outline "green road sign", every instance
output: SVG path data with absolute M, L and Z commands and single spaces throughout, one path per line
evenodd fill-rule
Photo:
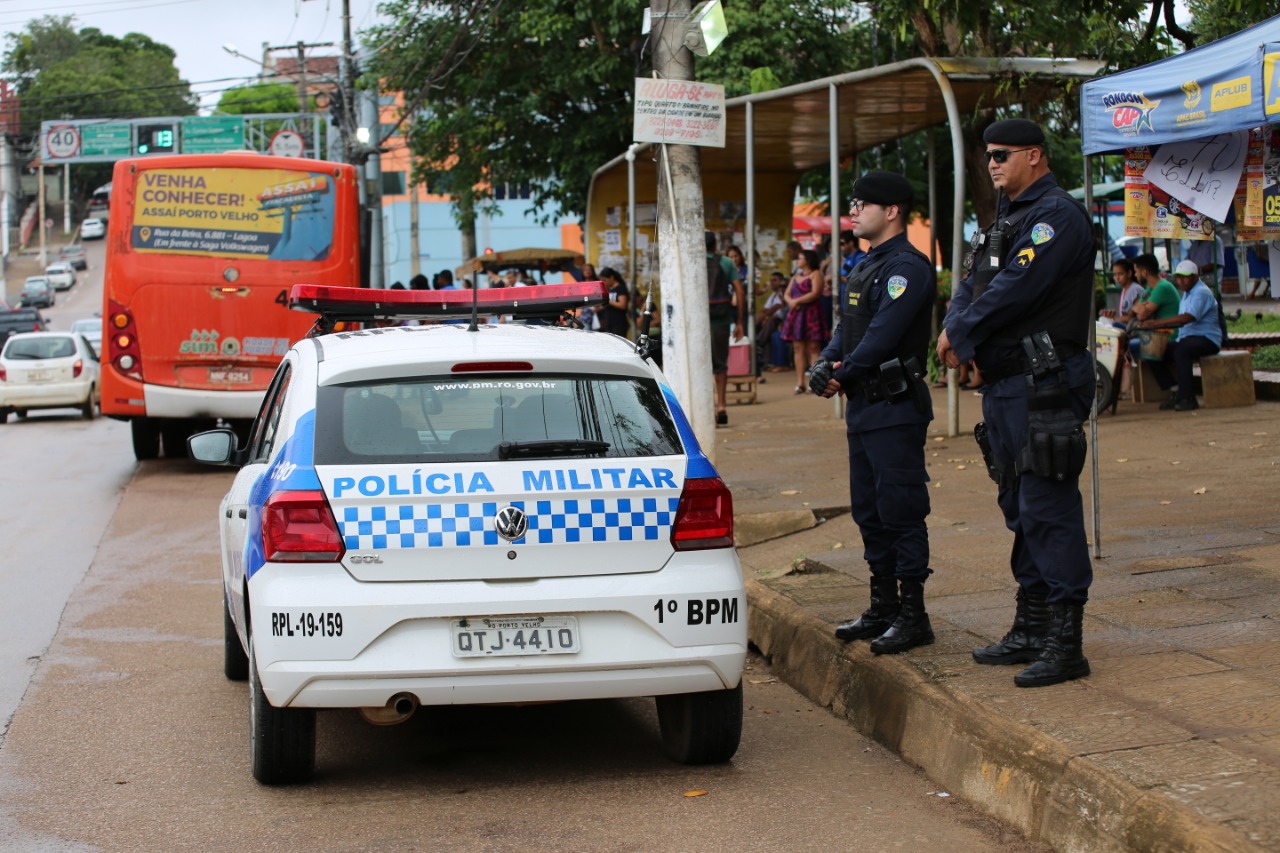
M 182 120 L 182 153 L 220 153 L 244 148 L 244 119 L 239 116 L 213 116 L 209 117 L 187 117 Z
M 122 158 L 132 155 L 132 145 L 131 124 L 81 125 L 81 157 L 99 157 Z

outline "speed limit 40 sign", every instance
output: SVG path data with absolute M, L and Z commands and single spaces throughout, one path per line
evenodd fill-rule
M 45 147 L 48 158 L 54 159 L 75 157 L 79 153 L 81 141 L 79 127 L 68 125 L 58 125 L 50 127 L 45 139 Z

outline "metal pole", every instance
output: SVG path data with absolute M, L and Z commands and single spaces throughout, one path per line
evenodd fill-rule
M 410 248 L 411 252 L 410 265 L 410 278 L 418 276 L 421 272 L 420 219 L 418 192 L 418 184 L 411 184 L 408 189 L 409 195 L 410 235 Z
M 70 163 L 64 163 L 64 193 L 63 197 L 64 201 L 64 234 L 69 234 L 71 231 L 71 195 L 70 172 Z
M 46 207 L 45 169 L 42 162 L 38 169 L 38 219 L 37 226 L 39 233 L 39 251 L 40 265 L 42 269 L 47 266 L 48 260 L 45 229 Z
M 956 290 L 962 275 L 963 226 L 964 217 L 965 162 L 962 131 L 957 101 L 949 80 L 935 62 L 927 59 L 921 59 L 912 64 L 922 64 L 934 77 L 940 89 L 947 112 L 953 150 L 954 182 L 952 251 L 952 293 Z M 948 412 L 947 435 L 953 437 L 959 435 L 959 411 L 955 371 L 948 371 Z
M 1089 442 L 1092 449 L 1091 458 L 1091 502 L 1093 521 L 1093 557 L 1098 559 L 1102 556 L 1100 539 L 1101 535 L 1100 485 L 1097 424 L 1098 410 L 1097 394 L 1095 393 L 1089 416 Z M 1086 155 L 1083 162 L 1084 182 L 1084 202 L 1086 210 L 1093 210 L 1092 179 L 1092 169 L 1091 158 Z M 1090 350 L 1093 361 L 1094 376 L 1097 377 L 1096 312 L 1091 308 L 1089 315 L 1089 329 L 1088 340 L 1092 343 Z M 1105 232 L 1103 246 L 1105 250 Z
M 841 204 L 839 178 L 839 164 L 838 87 L 832 83 L 828 88 L 829 130 L 829 143 L 830 217 L 832 261 L 829 267 L 835 280 L 829 283 L 837 297 L 832 302 L 832 329 L 838 323 L 841 309 L 839 279 L 839 239 L 841 212 Z M 833 405 L 833 416 L 838 419 L 842 417 L 844 397 L 838 394 L 832 397 Z
M 749 345 L 749 365 L 752 378 L 758 374 L 755 319 L 755 301 L 754 284 L 758 275 L 756 263 L 755 241 L 754 108 L 753 103 L 748 102 L 745 107 L 745 127 L 746 137 L 745 144 L 746 216 L 746 231 L 745 248 L 748 273 L 745 284 L 747 329 Z
M 381 153 L 375 150 L 365 164 L 365 171 L 370 212 L 370 287 L 376 289 L 385 288 L 387 284 L 385 277 L 385 246 L 382 195 Z M 370 130 L 370 140 L 376 144 L 380 141 L 379 120 L 379 105 L 377 92 L 362 91 L 361 102 L 365 125 Z
M 0 134 L 0 297 L 7 295 L 7 283 L 6 272 L 9 256 L 10 242 L 10 150 L 7 135 Z
M 628 235 L 627 239 L 628 251 L 628 277 L 631 283 L 632 294 L 639 294 L 639 280 L 637 267 L 636 228 L 636 189 L 635 158 L 638 145 L 633 142 L 628 148 L 625 156 L 627 161 L 628 177 Z M 640 305 L 640 311 L 644 310 L 646 306 Z

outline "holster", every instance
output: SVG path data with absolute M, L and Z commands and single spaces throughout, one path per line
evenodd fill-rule
M 985 422 L 978 422 L 974 427 L 974 437 L 981 451 L 990 478 L 1001 488 L 1011 487 L 1016 483 L 1017 473 L 1011 465 L 1004 464 L 997 460 L 991 446 L 988 432 Z
M 1021 452 L 1017 465 L 1018 473 L 1030 471 L 1038 476 L 1060 482 L 1078 477 L 1083 470 L 1087 454 L 1087 441 L 1080 418 L 1071 407 L 1071 395 L 1066 380 L 1065 369 L 1047 333 L 1039 332 L 1024 338 L 1022 342 L 1031 366 L 1027 379 L 1028 387 L 1028 442 Z M 1051 384 L 1041 387 L 1036 380 L 1051 376 L 1053 380 Z

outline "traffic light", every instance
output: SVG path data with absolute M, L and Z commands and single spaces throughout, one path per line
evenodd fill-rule
M 176 152 L 178 140 L 176 123 L 166 123 L 164 124 L 153 124 L 137 125 L 136 130 L 135 153 L 139 155 L 158 154 L 170 154 Z

